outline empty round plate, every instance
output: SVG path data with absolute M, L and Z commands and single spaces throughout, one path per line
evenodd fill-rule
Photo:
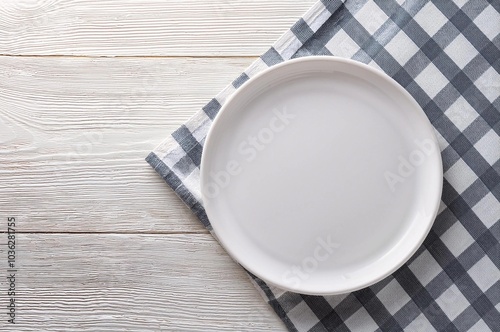
M 266 70 L 248 81 L 227 100 L 215 119 L 206 139 L 201 164 L 201 186 L 203 203 L 216 235 L 229 254 L 245 268 L 268 283 L 294 292 L 319 295 L 346 293 L 366 287 L 386 277 L 407 261 L 422 243 L 429 230 L 438 211 L 442 187 L 442 162 L 433 129 L 422 109 L 406 91 L 387 75 L 362 63 L 333 57 L 307 57 L 289 61 Z

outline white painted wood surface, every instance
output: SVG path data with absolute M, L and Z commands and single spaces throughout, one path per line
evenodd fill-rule
M 5 309 L 7 302 L 5 277 L 0 277 L 0 331 L 285 331 L 283 325 L 249 282 L 244 272 L 234 263 L 144 160 L 149 151 L 238 75 L 313 4 L 314 0 L 247 1 L 229 0 L 1 0 L 0 5 L 0 224 L 0 230 L 5 230 L 7 217 L 16 216 L 18 233 L 17 254 L 17 326 L 7 325 Z M 0 276 L 6 273 L 5 246 L 0 246 Z M 6 233 L 0 233 L 0 244 L 6 243 Z
M 0 54 L 75 55 L 113 56 L 122 55 L 169 55 L 226 56 L 259 55 L 287 29 L 313 4 L 316 0 L 279 0 L 275 1 L 261 0 L 65 0 L 1 0 L 0 5 Z
M 251 58 L 167 58 L 163 59 L 144 58 L 0 57 L 0 141 L 0 175 L 2 190 L 0 197 L 0 209 L 22 218 L 23 231 L 68 232 L 199 232 L 205 230 L 192 214 L 144 160 L 150 151 L 226 85 L 241 73 L 251 62 Z
M 19 255 L 20 262 L 17 295 L 18 301 L 16 327 L 12 331 L 128 331 L 258 331 L 279 330 L 280 326 L 275 315 L 264 305 L 260 296 L 248 280 L 243 270 L 235 264 L 209 234 L 146 235 L 114 234 L 21 234 L 18 240 L 20 248 Z M 5 331 L 5 320 L 3 312 L 0 330 Z

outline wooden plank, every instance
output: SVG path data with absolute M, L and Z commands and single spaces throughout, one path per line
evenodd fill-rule
M 191 213 L 144 160 L 151 150 L 248 66 L 253 59 L 242 58 L 212 59 L 173 58 L 167 59 L 118 58 L 0 57 L 0 217 L 10 214 L 22 220 L 21 232 L 206 232 Z
M 0 54 L 21 55 L 51 55 L 132 56 L 144 55 L 167 56 L 220 56 L 256 56 L 261 54 L 309 8 L 314 4 L 315 0 L 297 0 L 279 1 L 257 0 L 252 1 L 234 0 L 106 0 L 40 0 L 36 1 L 2 0 L 0 4 Z
M 17 234 L 16 314 L 16 328 L 9 329 L 5 317 L 7 298 L 6 292 L 2 291 L 0 295 L 2 318 L 0 325 L 1 331 L 174 331 L 285 331 L 284 326 L 257 292 L 241 268 L 234 263 L 209 234 L 184 235 L 61 234 Z M 2 289 L 6 289 L 5 278 L 1 278 Z

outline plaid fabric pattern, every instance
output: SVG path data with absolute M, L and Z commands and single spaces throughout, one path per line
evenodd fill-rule
M 348 294 L 336 296 L 310 296 L 287 292 L 270 286 L 250 274 L 250 278 L 290 331 L 500 331 L 500 26 L 500 1 L 467 0 L 457 1 L 394 0 L 358 1 L 323 0 L 316 4 L 264 54 L 183 126 L 176 131 L 146 158 L 149 163 L 192 210 L 208 229 L 212 230 L 202 204 L 199 183 L 199 169 L 204 140 L 212 121 L 228 96 L 247 80 L 263 69 L 289 59 L 309 55 L 342 56 L 366 63 L 385 72 L 410 92 L 423 109 L 436 130 L 443 158 L 444 184 L 441 207 L 433 228 L 418 252 L 393 275 L 370 287 Z

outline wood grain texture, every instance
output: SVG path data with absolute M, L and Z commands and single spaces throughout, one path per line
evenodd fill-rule
M 5 325 L 4 316 L 0 322 L 0 330 L 19 331 L 250 331 L 285 331 L 284 327 L 272 310 L 261 298 L 245 274 L 224 252 L 209 234 L 172 235 L 74 234 L 18 234 L 17 315 L 15 330 Z M 0 297 L 3 307 L 5 295 L 2 290 Z M 5 277 L 0 284 L 5 289 Z
M 0 54 L 61 55 L 106 56 L 136 56 L 140 55 L 179 56 L 191 55 L 202 56 L 259 56 L 283 33 L 313 4 L 316 0 L 299 0 L 277 1 L 257 0 L 251 1 L 235 0 L 57 0 L 1 0 L 0 5 Z
M 200 108 L 250 64 L 253 59 L 201 59 L 179 58 L 168 59 L 110 58 L 64 58 L 0 57 L 0 176 L 2 190 L 0 194 L 0 217 L 10 214 L 22 220 L 20 232 L 206 232 L 200 223 L 144 160 L 148 153 L 168 135 Z

